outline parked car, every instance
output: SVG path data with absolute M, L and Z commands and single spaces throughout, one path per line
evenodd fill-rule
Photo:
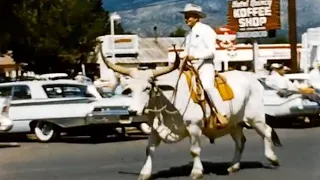
M 10 131 L 13 127 L 13 123 L 12 119 L 9 118 L 8 112 L 10 104 L 9 99 L 7 98 L 0 98 L 0 132 L 5 132 Z
M 260 78 L 262 79 L 259 79 L 265 90 L 264 93 L 264 100 L 266 115 L 270 116 L 271 117 L 300 117 L 309 118 L 318 117 L 320 112 L 320 108 L 318 104 L 316 102 L 312 102 L 309 100 L 305 99 L 299 94 L 294 94 L 288 97 L 281 97 L 278 95 L 278 91 L 270 87 L 266 84 L 264 79 Z
M 43 74 L 39 76 L 39 79 L 42 80 L 56 80 L 63 79 L 67 79 L 71 80 L 71 78 L 67 75 L 69 74 L 63 73 L 46 73 L 48 74 Z
M 14 126 L 8 133 L 25 133 L 34 132 L 36 136 L 40 141 L 47 142 L 59 136 L 62 131 L 72 135 L 82 132 L 88 133 L 93 137 L 104 137 L 118 126 L 139 126 L 145 119 L 137 117 L 133 118 L 127 110 L 130 98 L 116 96 L 108 98 L 98 98 L 93 94 L 88 91 L 88 86 L 73 80 L 59 80 L 57 81 L 28 81 L 5 83 L 0 84 L 0 96 L 11 98 L 9 112 L 9 116 L 13 121 Z

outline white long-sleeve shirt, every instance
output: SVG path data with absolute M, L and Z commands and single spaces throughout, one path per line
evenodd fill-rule
M 320 88 L 320 70 L 318 68 L 314 68 L 316 69 L 311 70 L 309 74 L 309 83 L 312 87 L 316 88 Z
M 284 76 L 282 76 L 277 72 L 272 70 L 271 75 L 269 75 L 266 79 L 266 81 L 265 81 L 267 85 L 275 89 L 276 90 L 286 89 L 285 90 L 297 91 L 299 89 L 289 80 L 290 79 Z
M 199 60 L 214 59 L 216 50 L 216 40 L 217 36 L 214 30 L 209 26 L 200 22 L 198 22 L 192 27 L 191 31 L 187 34 L 186 39 L 184 51 L 179 55 L 183 57 L 184 57 L 188 55 L 193 56 Z

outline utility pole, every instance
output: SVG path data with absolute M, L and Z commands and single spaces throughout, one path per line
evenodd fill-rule
M 153 40 L 157 43 L 158 36 L 157 31 L 157 26 L 154 26 L 153 28 L 154 32 L 154 36 L 155 40 Z
M 297 59 L 297 41 L 296 22 L 296 0 L 288 0 L 288 12 L 289 36 L 289 40 L 291 52 L 291 68 L 293 73 L 294 73 L 298 72 L 299 69 Z

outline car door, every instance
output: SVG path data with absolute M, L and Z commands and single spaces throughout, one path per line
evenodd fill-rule
M 31 119 L 26 118 L 28 113 L 33 113 L 28 111 L 30 110 L 24 108 L 23 106 L 20 106 L 20 102 L 25 100 L 32 99 L 31 92 L 29 86 L 25 85 L 10 85 L 6 86 L 1 86 L 0 89 L 0 96 L 7 97 L 11 99 L 10 101 L 9 116 L 13 121 L 14 123 L 13 129 L 8 132 L 29 132 L 30 130 L 29 123 Z

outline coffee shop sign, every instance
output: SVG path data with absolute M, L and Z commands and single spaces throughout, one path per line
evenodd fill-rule
M 253 1 L 240 2 L 234 1 L 232 3 L 233 12 L 234 18 L 238 18 L 239 27 L 241 31 L 246 30 L 250 30 L 250 27 L 254 27 L 255 31 L 257 26 L 263 28 L 267 22 L 267 17 L 272 15 L 271 13 L 271 9 L 272 1 L 257 1 L 253 0 Z
M 234 30 L 241 33 L 246 33 L 250 32 L 251 34 L 255 32 L 262 32 L 267 33 L 268 30 L 274 30 L 280 28 L 280 5 L 279 0 L 233 0 L 229 1 L 228 24 L 229 27 Z

